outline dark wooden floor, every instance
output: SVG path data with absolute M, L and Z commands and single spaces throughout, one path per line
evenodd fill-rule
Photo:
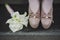
M 52 24 L 50 28 L 46 30 L 42 28 L 41 22 L 38 28 L 36 29 L 32 29 L 29 24 L 27 28 L 23 27 L 25 28 L 23 29 L 22 30 L 15 33 L 12 33 L 9 28 L 8 26 L 9 25 L 4 23 L 8 20 L 7 19 L 11 18 L 10 15 L 6 9 L 4 5 L 5 4 L 0 4 L 0 40 L 59 40 L 60 38 L 60 4 L 53 4 L 54 12 L 53 11 L 54 15 L 53 13 L 54 19 L 54 24 Z M 16 11 L 18 10 L 19 12 L 23 13 L 28 10 L 28 4 L 10 4 L 12 8 Z
M 11 36 L 5 35 L 7 36 L 0 36 L 0 40 L 60 40 L 60 36 L 50 36 L 52 35 L 48 36 L 43 36 L 37 35 L 38 36 L 33 35 L 35 36 L 29 35 L 30 36 L 22 35 L 17 35 L 19 36 L 15 35 L 9 35 Z

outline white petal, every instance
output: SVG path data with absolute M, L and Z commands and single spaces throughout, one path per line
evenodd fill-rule
M 15 32 L 20 30 L 23 29 L 23 25 L 17 24 L 19 25 L 14 24 L 10 24 L 9 27 L 12 32 Z
M 27 14 L 27 12 L 24 12 L 23 16 L 26 16 Z
M 9 19 L 5 22 L 7 23 L 11 23 L 12 21 L 13 20 Z
M 20 16 L 18 11 L 17 11 L 13 13 L 12 16 L 13 18 L 14 16 L 19 17 Z

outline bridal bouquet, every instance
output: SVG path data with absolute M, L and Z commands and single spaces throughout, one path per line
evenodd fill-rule
M 23 13 L 25 14 L 19 14 L 19 12 L 18 11 L 14 12 L 8 4 L 7 4 L 5 5 L 7 9 L 11 16 L 12 17 L 5 22 L 8 23 L 9 23 L 9 27 L 13 33 L 14 32 L 21 30 L 22 28 L 23 30 L 23 26 L 24 24 L 26 28 L 28 24 L 28 20 L 29 16 L 26 16 L 27 14 L 27 12 Z

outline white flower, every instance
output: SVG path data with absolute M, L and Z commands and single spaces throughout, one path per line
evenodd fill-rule
M 11 31 L 15 32 L 20 30 L 23 29 L 23 25 L 25 25 L 27 28 L 28 21 L 28 17 L 30 16 L 25 16 L 28 14 L 26 12 L 23 14 L 22 15 L 18 13 L 20 12 L 17 11 L 15 12 L 12 14 L 11 13 L 12 17 L 11 15 L 12 18 L 8 19 L 6 23 L 9 23 L 9 27 L 11 30 Z
M 26 28 L 28 23 L 28 17 L 30 17 L 25 15 L 27 15 L 26 11 L 23 15 L 19 14 L 19 12 L 18 11 L 14 12 L 14 10 L 7 4 L 5 4 L 6 9 L 7 9 L 11 16 L 11 18 L 7 20 L 6 24 L 7 23 L 9 23 L 9 27 L 12 32 L 15 32 L 20 30 L 23 29 L 23 25 L 25 25 Z
M 20 30 L 23 29 L 23 25 L 25 25 L 27 28 L 28 21 L 28 17 L 30 17 L 25 15 L 27 15 L 26 11 L 23 15 L 19 14 L 19 12 L 18 11 L 14 12 L 14 10 L 7 4 L 5 4 L 5 6 L 8 12 L 10 13 L 11 17 L 12 18 L 8 19 L 6 23 L 9 23 L 9 27 L 11 30 L 11 31 L 15 32 Z

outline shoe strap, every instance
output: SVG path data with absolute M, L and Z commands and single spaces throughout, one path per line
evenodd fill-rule
M 32 12 L 28 14 L 31 16 L 29 17 L 40 18 L 40 10 L 37 10 L 36 14 L 34 14 L 30 8 L 28 9 Z
M 53 11 L 53 8 L 50 9 L 50 11 L 48 12 L 48 14 L 45 13 L 44 11 L 42 10 L 43 13 L 42 16 L 43 18 L 51 18 L 52 17 L 52 14 L 51 11 Z M 49 16 L 50 14 L 51 16 Z M 50 13 L 51 13 L 51 14 Z

